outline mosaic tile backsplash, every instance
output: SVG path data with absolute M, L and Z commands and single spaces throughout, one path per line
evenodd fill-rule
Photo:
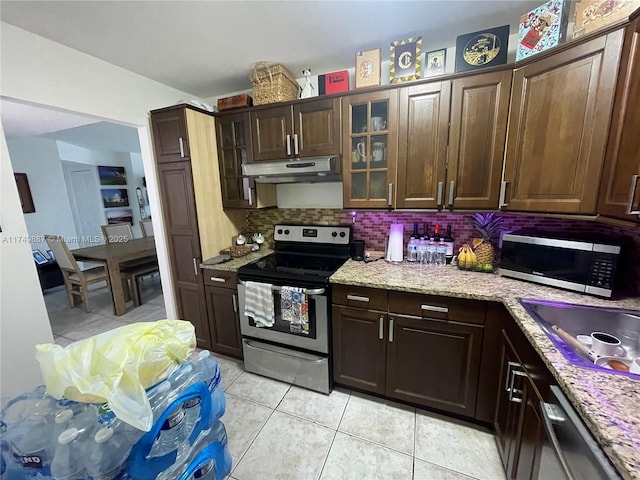
M 353 238 L 365 240 L 366 250 L 383 251 L 390 224 L 403 222 L 405 234 L 405 246 L 413 230 L 414 223 L 418 223 L 420 233 L 424 230 L 425 222 L 432 236 L 435 224 L 439 224 L 443 234 L 447 225 L 451 225 L 456 249 L 476 236 L 468 213 L 356 211 L 328 209 L 267 209 L 248 212 L 247 223 L 247 232 L 262 232 L 268 244 L 273 246 L 273 226 L 278 223 L 309 224 L 327 225 L 332 224 L 348 224 L 353 226 Z M 624 266 L 623 277 L 626 282 L 630 282 L 633 291 L 640 296 L 640 231 L 632 230 L 588 220 L 542 217 L 530 215 L 520 215 L 501 213 L 503 233 L 526 227 L 533 227 L 549 231 L 564 231 L 581 232 L 606 236 L 627 235 L 634 245 Z

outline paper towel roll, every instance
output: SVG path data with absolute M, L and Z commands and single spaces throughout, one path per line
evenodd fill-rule
M 404 224 L 398 223 L 390 224 L 390 230 L 386 260 L 392 262 L 402 262 L 404 253 L 403 237 L 404 233 Z

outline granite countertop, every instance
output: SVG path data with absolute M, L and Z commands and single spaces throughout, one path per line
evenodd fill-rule
M 383 260 L 367 263 L 349 260 L 329 278 L 331 283 L 343 284 L 455 297 L 502 302 L 540 355 L 559 384 L 599 443 L 624 478 L 631 479 L 640 479 L 640 381 L 624 376 L 605 373 L 573 366 L 554 345 L 535 321 L 518 301 L 517 297 L 533 298 L 594 306 L 599 306 L 640 310 L 640 297 L 613 301 L 542 286 L 536 284 L 510 279 L 487 273 L 462 271 L 450 266 L 440 267 L 388 263 Z
M 213 265 L 200 264 L 201 268 L 205 269 L 236 272 L 241 267 L 252 262 L 270 254 L 274 251 L 264 247 L 259 250 L 248 254 L 244 256 L 235 258 L 227 262 Z

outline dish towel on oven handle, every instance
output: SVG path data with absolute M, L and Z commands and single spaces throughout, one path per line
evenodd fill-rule
M 283 286 L 280 293 L 281 297 L 281 310 L 283 320 L 290 321 L 290 331 L 293 333 L 308 335 L 309 331 L 308 305 L 306 289 L 297 287 Z
M 246 281 L 245 304 L 244 315 L 253 318 L 257 327 L 272 327 L 275 319 L 273 300 L 272 285 L 258 282 Z

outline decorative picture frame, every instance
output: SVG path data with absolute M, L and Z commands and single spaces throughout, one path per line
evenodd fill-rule
M 35 261 L 38 265 L 44 264 L 50 262 L 47 258 L 40 250 L 36 249 L 32 250 L 32 254 Z
M 114 209 L 110 209 L 106 211 L 107 221 L 108 224 L 127 223 L 133 226 L 133 210 L 130 208 L 116 208 Z
M 106 189 L 102 188 L 101 192 L 104 208 L 119 207 L 126 207 L 130 205 L 129 203 L 128 192 L 126 188 L 112 188 Z
M 126 185 L 127 183 L 125 168 L 117 166 L 98 166 L 98 172 L 100 181 L 100 185 L 108 186 L 115 185 Z
M 355 89 L 375 86 L 379 86 L 381 83 L 381 48 L 357 52 L 355 62 Z
M 411 37 L 405 40 L 395 41 L 390 44 L 390 83 L 399 83 L 419 79 L 421 76 L 421 60 L 422 36 L 415 38 Z
M 430 51 L 425 54 L 425 77 L 427 77 L 444 74 L 446 66 L 446 49 L 439 49 Z
M 456 43 L 455 72 L 460 72 L 479 69 L 487 67 L 505 64 L 507 60 L 507 54 L 509 39 L 509 25 L 503 25 L 503 26 L 491 28 L 457 36 Z

